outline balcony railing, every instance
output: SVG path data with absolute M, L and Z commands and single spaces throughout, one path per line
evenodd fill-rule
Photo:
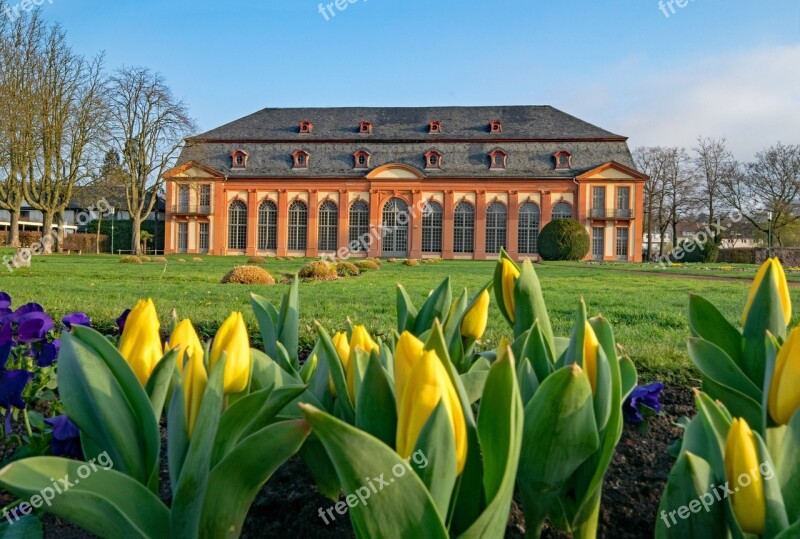
M 590 218 L 595 219 L 633 219 L 633 210 L 629 209 L 592 209 L 590 212 Z
M 172 210 L 171 213 L 175 215 L 210 215 L 212 212 L 212 207 L 209 205 L 181 204 L 172 206 Z

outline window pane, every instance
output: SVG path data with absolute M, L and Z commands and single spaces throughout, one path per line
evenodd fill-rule
M 604 245 L 605 235 L 605 229 L 601 227 L 597 227 L 592 229 L 592 255 L 595 260 L 603 260 L 605 251 Z
M 189 205 L 189 186 L 181 185 L 179 188 L 179 211 L 184 212 L 188 211 Z
M 393 198 L 384 205 L 381 235 L 382 235 L 382 251 L 385 256 L 407 256 L 408 252 L 408 237 L 410 217 L 407 204 L 401 199 Z
M 519 220 L 519 248 L 518 250 L 520 254 L 534 254 L 538 253 L 538 238 L 540 226 L 540 209 L 536 204 L 528 202 L 522 205 L 520 209 Z
M 242 251 L 247 250 L 247 206 L 242 200 L 236 200 L 229 205 L 229 232 L 228 249 Z
M 182 222 L 178 224 L 178 248 L 179 252 L 183 253 L 187 252 L 188 248 L 188 223 Z
M 338 207 L 333 201 L 327 200 L 320 206 L 318 228 L 318 249 L 321 251 L 336 251 L 338 240 Z
M 306 204 L 300 200 L 292 202 L 290 206 L 288 215 L 289 219 L 288 234 L 288 249 L 291 251 L 305 251 L 307 247 L 307 231 L 308 213 Z
M 507 212 L 505 205 L 499 202 L 493 202 L 487 209 L 486 232 L 486 252 L 494 254 L 500 252 L 500 249 L 506 247 L 506 234 Z
M 258 250 L 262 251 L 269 250 L 277 250 L 277 206 L 274 202 L 266 200 L 260 205 L 258 215 Z
M 200 252 L 207 253 L 209 249 L 209 223 L 199 223 L 199 245 L 198 247 Z
M 425 204 L 423 208 L 422 241 L 422 251 L 426 253 L 441 253 L 442 249 L 443 221 L 443 210 L 441 205 L 432 201 Z
M 366 252 L 370 240 L 369 217 L 369 207 L 368 203 L 362 200 L 358 200 L 351 205 L 350 210 L 350 217 L 349 240 L 348 248 L 353 252 Z
M 210 213 L 211 199 L 211 186 L 207 184 L 205 185 L 200 185 L 199 200 L 200 209 L 202 213 Z
M 628 258 L 629 252 L 629 228 L 617 228 L 616 252 L 617 258 L 625 260 Z
M 454 252 L 459 253 L 474 253 L 474 237 L 475 215 L 474 208 L 470 203 L 463 201 L 458 204 L 455 209 L 454 224 Z
M 552 220 L 571 219 L 573 214 L 572 213 L 572 206 L 567 203 L 562 202 L 555 205 L 552 210 Z

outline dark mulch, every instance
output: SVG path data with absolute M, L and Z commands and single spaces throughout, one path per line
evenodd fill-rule
M 695 415 L 692 390 L 684 387 L 668 387 L 661 398 L 665 406 L 664 415 L 650 419 L 650 428 L 645 431 L 627 425 L 605 481 L 599 539 L 637 539 L 652 538 L 659 502 L 673 461 L 668 453 L 668 446 L 681 436 L 681 430 L 672 424 L 681 417 Z M 337 519 L 326 523 L 319 513 L 333 506 L 333 502 L 324 497 L 318 492 L 300 459 L 295 457 L 277 471 L 254 502 L 244 527 L 243 537 L 247 539 L 297 537 L 326 539 L 354 537 L 347 516 L 340 516 L 333 511 Z M 84 539 L 91 536 L 52 516 L 44 515 L 45 538 L 57 538 Z M 515 501 L 509 521 L 506 538 L 524 538 L 525 528 L 524 517 L 519 505 Z M 168 477 L 163 473 L 161 496 L 166 502 L 169 498 Z M 542 536 L 549 539 L 569 537 L 546 528 Z M 393 534 L 387 529 L 387 537 Z

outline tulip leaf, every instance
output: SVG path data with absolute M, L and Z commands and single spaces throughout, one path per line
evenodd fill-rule
M 75 524 L 95 535 L 105 537 L 169 538 L 169 510 L 158 498 L 137 480 L 123 473 L 97 465 L 92 468 L 89 464 L 57 457 L 33 457 L 17 461 L 0 470 L 0 485 L 23 499 L 31 499 L 35 496 L 42 498 L 47 497 L 52 505 L 43 509 Z M 60 493 L 53 490 L 54 478 L 63 478 L 68 483 L 58 482 Z M 109 466 L 116 467 L 116 462 L 109 460 Z
M 766 351 L 764 345 L 764 340 L 768 331 L 783 341 L 786 337 L 787 322 L 784 317 L 781 295 L 778 286 L 777 279 L 772 278 L 772 272 L 776 271 L 774 267 L 770 265 L 758 288 L 745 320 L 744 329 L 744 350 L 743 355 L 744 371 L 748 376 L 758 387 L 762 387 L 764 383 L 765 357 Z
M 228 354 L 223 353 L 209 374 L 208 384 L 204 393 L 197 419 L 174 495 L 171 511 L 171 528 L 174 536 L 198 537 L 203 501 L 206 495 L 213 448 L 220 420 L 223 401 L 224 372 Z
M 368 355 L 364 354 L 367 364 L 361 386 L 356 398 L 356 412 L 355 425 L 362 430 L 384 442 L 390 447 L 394 447 L 397 433 L 397 406 L 393 388 L 377 354 Z M 362 353 L 359 348 L 356 353 Z
M 743 393 L 733 388 L 722 385 L 711 379 L 706 377 L 703 381 L 703 390 L 713 399 L 718 400 L 724 404 L 733 417 L 743 417 L 754 431 L 762 432 L 764 427 L 763 422 L 764 415 L 759 396 L 759 401 L 754 400 Z
M 314 435 L 308 438 L 299 451 L 299 454 L 321 494 L 334 502 L 339 500 L 341 486 L 334 467 L 323 445 Z
M 771 388 L 781 344 L 777 340 L 771 333 L 767 333 L 765 341 L 765 357 L 764 384 L 762 394 L 762 398 L 760 402 L 762 410 L 762 424 L 765 431 L 761 434 L 765 434 L 767 428 L 775 423 L 770 414 L 769 407 L 769 401 L 771 392 Z
M 451 343 L 455 341 L 460 341 L 461 324 L 464 316 L 468 310 L 481 294 L 479 294 L 470 300 L 468 294 L 466 287 L 454 302 L 453 302 L 447 315 L 442 321 L 446 342 Z
M 478 414 L 477 426 L 484 463 L 483 489 L 487 504 L 486 508 L 469 529 L 458 537 L 464 538 L 503 537 L 507 526 L 508 516 L 513 498 L 523 436 L 523 409 L 511 355 L 506 354 L 492 366 L 486 385 L 485 395 L 481 402 Z
M 747 376 L 724 350 L 712 342 L 697 338 L 689 338 L 688 343 L 689 356 L 704 376 L 711 379 L 718 384 L 735 390 L 749 397 L 758 403 L 762 401 L 762 391 Z
M 426 466 L 411 466 L 423 482 L 436 506 L 441 520 L 447 515 L 457 476 L 457 459 L 456 444 L 450 420 L 443 401 L 441 399 L 421 430 L 416 443 L 414 454 L 424 456 Z
M 619 364 L 621 376 L 621 397 L 623 401 L 631 394 L 638 384 L 638 373 L 633 363 L 629 358 L 624 357 L 619 360 Z
M 780 483 L 790 521 L 794 522 L 800 520 L 800 409 L 794 413 L 785 433 L 779 448 L 774 454 L 775 460 L 775 470 Z
M 656 523 L 655 539 L 687 539 L 711 537 L 728 537 L 728 529 L 726 518 L 725 503 L 718 503 L 713 492 L 717 481 L 710 464 L 700 457 L 686 451 L 678 459 L 672 469 L 658 511 L 659 517 Z
M 156 366 L 147 382 L 145 390 L 148 396 L 156 419 L 160 421 L 163 411 L 164 405 L 168 396 L 176 369 L 176 358 L 178 351 L 174 349 L 168 352 Z
M 550 353 L 550 357 L 555 357 L 555 351 L 554 336 L 549 316 L 542 292 L 540 282 L 530 259 L 526 259 L 522 265 L 520 276 L 514 287 L 515 305 L 516 315 L 515 313 L 514 333 L 516 337 L 531 328 L 534 322 L 538 321 L 542 337 Z
M 576 313 L 570 340 L 570 344 L 563 359 L 563 363 L 558 366 L 567 366 L 577 364 L 583 368 L 584 350 L 584 343 L 586 336 L 587 311 L 585 303 L 582 298 L 579 302 L 579 307 Z
M 352 424 L 355 420 L 355 412 L 353 403 L 350 399 L 347 389 L 347 385 L 343 366 L 336 349 L 327 331 L 317 322 L 317 327 L 320 343 L 320 347 L 319 352 L 327 363 L 337 394 L 336 405 L 345 421 Z
M 432 293 L 426 300 L 420 310 L 415 320 L 412 333 L 416 336 L 421 336 L 423 333 L 431 328 L 435 320 L 443 321 L 450 309 L 453 299 L 450 279 L 448 276 Z
M 287 352 L 293 369 L 297 371 L 298 365 L 299 331 L 299 311 L 300 307 L 299 296 L 299 282 L 298 275 L 294 274 L 289 292 L 285 294 L 282 303 L 278 321 L 276 328 L 278 335 L 278 343 L 284 347 Z
M 304 383 L 309 383 L 309 382 L 317 368 L 319 363 L 318 361 L 318 357 L 316 354 L 312 354 L 305 362 L 302 367 L 299 373 L 300 377 Z
M 690 294 L 689 305 L 689 324 L 692 335 L 714 344 L 724 351 L 734 362 L 739 368 L 743 367 L 742 348 L 742 333 L 728 321 L 712 303 L 697 295 Z
M 520 386 L 520 390 L 522 402 L 526 405 L 533 397 L 538 389 L 540 384 L 537 376 L 532 367 L 529 358 L 525 358 L 518 361 L 517 376 Z
M 241 535 L 244 522 L 251 505 L 259 491 L 277 469 L 299 450 L 310 431 L 308 424 L 301 420 L 280 422 L 270 425 L 245 438 L 237 447 L 212 469 L 208 478 L 208 487 L 202 509 L 201 536 L 220 538 L 237 538 Z
M 784 530 L 778 535 L 774 539 L 795 539 L 800 536 L 800 519 L 793 524 Z
M 683 453 L 689 452 L 706 460 L 711 460 L 710 448 L 711 440 L 708 435 L 706 428 L 701 418 L 696 416 L 688 422 L 688 424 L 684 429 L 680 452 Z
M 781 484 L 775 473 L 776 468 L 766 444 L 760 434 L 754 432 L 759 459 L 759 469 L 754 471 L 748 469 L 748 473 L 761 473 L 763 489 L 766 506 L 766 513 L 764 537 L 769 538 L 776 536 L 790 525 L 787 514 L 787 510 L 781 490 Z M 763 468 L 767 469 L 767 473 L 763 474 Z M 764 475 L 770 475 L 769 481 Z
M 167 413 L 167 452 L 171 489 L 176 490 L 188 449 L 189 445 L 188 431 L 186 421 L 185 401 L 182 383 L 180 378 L 174 387 L 170 404 Z
M 710 396 L 702 392 L 697 392 L 695 398 L 695 402 L 698 409 L 698 415 L 701 419 L 706 429 L 709 441 L 709 456 L 708 461 L 711 465 L 718 478 L 721 479 L 725 477 L 724 457 L 726 440 L 731 424 L 731 419 L 723 405 L 719 405 L 712 400 Z
M 403 286 L 398 284 L 397 287 L 397 329 L 398 333 L 402 333 L 405 331 L 412 331 L 414 327 L 415 321 L 418 313 L 411 299 Z
M 381 441 L 311 406 L 302 406 L 303 413 L 330 456 L 350 506 L 350 518 L 356 537 L 365 539 L 384 536 L 389 529 L 392 535 L 399 537 L 446 539 L 448 535 L 432 499 L 419 477 L 408 469 L 408 464 Z
M 4 539 L 37 539 L 43 537 L 43 529 L 41 520 L 37 514 L 30 514 L 12 522 L 7 516 L 8 521 L 0 521 L 0 536 Z M 13 510 L 9 512 L 13 514 Z
M 256 318 L 266 354 L 273 359 L 277 359 L 277 350 L 278 334 L 277 329 L 279 314 L 273 305 L 266 299 L 258 295 L 251 293 L 250 298 L 251 307 Z
M 467 400 L 472 404 L 478 401 L 481 397 L 484 391 L 484 387 L 489 371 L 487 370 L 476 370 L 460 375 L 460 378 L 467 394 Z
M 90 328 L 79 326 L 62 336 L 62 345 L 59 361 L 59 385 L 61 398 L 68 415 L 80 429 L 85 447 L 91 448 L 87 455 L 106 451 L 112 459 L 117 470 L 127 474 L 153 490 L 157 489 L 160 442 L 158 428 L 150 401 L 130 366 L 105 337 Z

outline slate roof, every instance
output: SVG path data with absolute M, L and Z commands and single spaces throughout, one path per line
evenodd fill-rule
M 364 169 L 354 169 L 353 152 L 366 149 L 372 156 L 371 168 L 391 163 L 406 164 L 421 170 L 429 177 L 570 178 L 611 161 L 635 168 L 625 137 L 610 132 L 549 106 L 501 106 L 493 107 L 351 108 L 314 108 L 266 109 L 189 139 L 177 164 L 196 161 L 233 178 L 307 177 L 358 178 L 365 176 Z M 507 169 L 489 170 L 489 152 L 500 148 L 508 154 Z M 424 153 L 435 149 L 443 154 L 441 170 L 424 170 Z M 572 170 L 556 170 L 553 155 L 561 149 L 572 154 Z M 241 149 L 250 155 L 247 170 L 231 168 L 231 152 Z M 311 155 L 308 169 L 294 169 L 291 154 L 297 150 L 305 150 Z M 442 134 L 429 134 L 428 123 L 434 120 L 442 122 Z M 372 134 L 359 134 L 359 125 L 362 120 L 373 124 Z M 496 120 L 503 121 L 502 133 L 490 133 L 489 123 Z M 304 120 L 314 125 L 311 134 L 300 134 L 299 127 Z

